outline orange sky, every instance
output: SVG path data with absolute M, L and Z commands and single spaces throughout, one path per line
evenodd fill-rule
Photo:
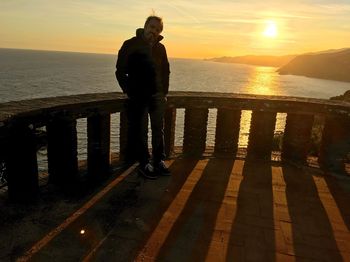
M 79 0 L 75 1 L 67 0 L 13 0 L 0 2 L 0 47 L 50 50 L 73 51 L 99 53 L 116 53 L 124 40 L 133 36 L 137 27 L 142 27 L 145 19 L 154 10 L 156 14 L 163 17 L 165 25 L 163 34 L 165 38 L 164 42 L 170 57 L 203 58 L 257 54 L 283 55 L 350 47 L 350 0 L 297 0 L 293 1 L 271 0 L 260 1 L 256 0 L 235 1 L 223 0 L 200 0 L 187 1 L 183 0 L 151 1 L 130 0 L 126 1 L 116 0 Z

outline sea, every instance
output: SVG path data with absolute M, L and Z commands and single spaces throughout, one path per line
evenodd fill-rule
M 36 98 L 104 92 L 120 92 L 121 90 L 115 78 L 115 64 L 117 56 L 112 54 L 97 54 L 51 51 L 0 49 L 0 103 Z M 170 78 L 170 91 L 186 91 L 273 95 L 318 98 L 327 99 L 341 94 L 350 89 L 350 83 L 312 78 L 292 75 L 278 75 L 276 67 L 269 67 L 227 63 L 221 63 L 197 59 L 169 58 L 171 73 Z M 78 156 L 81 160 L 86 159 L 87 155 L 86 119 L 78 119 Z M 251 111 L 242 111 L 239 147 L 247 147 Z M 184 109 L 178 109 L 176 122 L 175 145 L 183 145 Z M 112 124 L 111 131 L 111 151 L 118 151 L 119 125 L 118 114 L 113 114 L 111 120 Z M 210 108 L 208 124 L 207 146 L 214 145 L 215 131 L 216 110 Z M 38 154 L 39 168 L 42 172 L 47 169 L 46 152 L 43 148 Z M 278 113 L 275 132 L 281 132 L 285 124 L 285 114 Z

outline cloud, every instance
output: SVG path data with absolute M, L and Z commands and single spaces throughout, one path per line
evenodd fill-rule
M 189 19 L 198 24 L 200 23 L 199 19 L 198 19 L 194 16 L 190 14 L 190 13 L 186 11 L 181 7 L 177 6 L 177 4 L 173 1 L 167 0 L 169 1 L 165 3 L 170 7 L 170 8 L 175 10 L 177 12 L 183 17 L 186 17 L 184 18 Z

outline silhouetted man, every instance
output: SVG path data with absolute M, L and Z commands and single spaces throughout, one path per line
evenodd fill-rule
M 160 34 L 163 29 L 163 23 L 162 18 L 155 16 L 149 16 L 146 20 L 144 27 L 136 30 L 136 36 L 124 42 L 119 52 L 116 67 L 116 76 L 119 84 L 123 91 L 128 97 L 126 108 L 128 123 L 128 142 L 126 156 L 127 161 L 139 161 L 139 172 L 144 176 L 151 179 L 155 179 L 159 175 L 171 175 L 163 161 L 165 157 L 164 150 L 164 141 L 163 120 L 166 103 L 166 97 L 169 87 L 169 64 L 165 47 L 160 42 L 163 38 Z M 148 148 L 147 136 L 148 130 L 148 113 L 150 117 L 152 133 L 152 154 L 153 160 L 151 163 Z

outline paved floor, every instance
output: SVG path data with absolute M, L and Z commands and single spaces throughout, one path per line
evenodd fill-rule
M 155 181 L 143 179 L 131 168 L 94 197 L 63 221 L 45 232 L 38 230 L 37 236 L 25 244 L 26 248 L 12 256 L 25 261 L 160 261 L 350 261 L 350 180 L 337 178 L 324 174 L 316 169 L 296 167 L 275 162 L 270 163 L 255 161 L 250 162 L 242 160 L 211 158 L 213 159 L 176 159 L 168 163 L 172 172 L 172 177 L 161 177 Z M 41 226 L 36 224 L 33 228 Z

